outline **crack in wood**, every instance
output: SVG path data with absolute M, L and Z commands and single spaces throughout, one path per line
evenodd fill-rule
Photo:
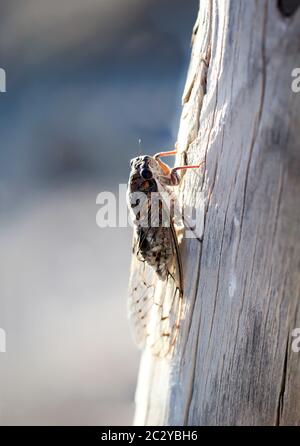
M 284 404 L 284 396 L 286 387 L 287 379 L 287 374 L 288 354 L 289 338 L 287 338 L 284 361 L 283 365 L 282 376 L 281 384 L 280 389 L 278 400 L 277 408 L 276 421 L 276 426 L 280 426 L 280 424 L 283 412 Z
M 250 167 L 251 162 L 255 144 L 256 143 L 259 132 L 263 109 L 265 97 L 266 81 L 266 51 L 265 47 L 266 37 L 267 19 L 268 13 L 268 0 L 265 1 L 262 34 L 261 56 L 262 60 L 262 82 L 260 98 L 260 102 L 257 121 L 256 121 L 250 146 L 249 156 L 246 168 L 245 180 L 244 184 L 242 206 L 241 221 L 240 226 L 239 245 L 240 243 L 243 227 L 244 216 L 246 204 L 246 199 Z

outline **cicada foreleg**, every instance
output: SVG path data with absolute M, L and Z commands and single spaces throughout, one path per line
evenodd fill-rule
M 201 167 L 205 162 L 206 161 L 204 161 L 197 165 L 192 165 L 186 166 L 188 165 L 173 167 L 175 168 L 170 168 L 167 164 L 163 163 L 159 158 L 173 155 L 176 155 L 178 151 L 177 148 L 177 142 L 175 145 L 175 150 L 159 152 L 158 153 L 154 155 L 154 157 L 158 162 L 166 175 L 169 175 L 171 180 L 171 184 L 175 186 L 179 184 L 180 183 L 180 179 L 177 174 L 177 171 L 181 170 L 192 169 L 197 169 Z

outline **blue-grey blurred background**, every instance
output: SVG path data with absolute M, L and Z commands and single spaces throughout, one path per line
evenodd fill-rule
M 176 138 L 180 112 L 180 100 L 190 55 L 190 38 L 198 7 L 197 0 L 1 0 L 0 31 L 0 66 L 7 72 L 7 92 L 0 95 L 0 327 L 5 329 L 7 337 L 7 353 L 0 353 L 0 424 L 44 424 L 97 425 L 130 424 L 132 420 L 139 354 L 131 340 L 126 318 L 126 297 L 130 256 L 131 230 L 126 228 L 100 229 L 96 224 L 96 198 L 99 192 L 106 190 L 116 191 L 119 183 L 126 183 L 129 170 L 129 159 L 139 153 L 138 139 L 142 139 L 142 151 L 152 154 L 159 149 L 172 146 Z

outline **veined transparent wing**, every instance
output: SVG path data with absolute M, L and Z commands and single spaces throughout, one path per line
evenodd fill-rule
M 128 311 L 134 338 L 138 346 L 150 348 L 153 354 L 160 357 L 164 357 L 172 354 L 176 343 L 182 312 L 183 298 L 182 275 L 181 263 L 176 231 L 172 221 L 170 227 L 163 228 L 170 241 L 173 254 L 173 260 L 168 267 L 167 279 L 163 280 L 159 278 L 156 272 L 139 254 L 139 241 L 135 230 L 133 241 L 133 255 L 131 267 L 131 272 L 129 288 Z M 162 230 L 162 228 L 157 228 L 157 230 Z

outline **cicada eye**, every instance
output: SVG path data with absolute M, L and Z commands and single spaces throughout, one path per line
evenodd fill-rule
M 142 178 L 145 178 L 143 179 L 148 180 L 152 178 L 152 173 L 150 169 L 146 168 L 145 168 L 141 170 L 141 174 Z

